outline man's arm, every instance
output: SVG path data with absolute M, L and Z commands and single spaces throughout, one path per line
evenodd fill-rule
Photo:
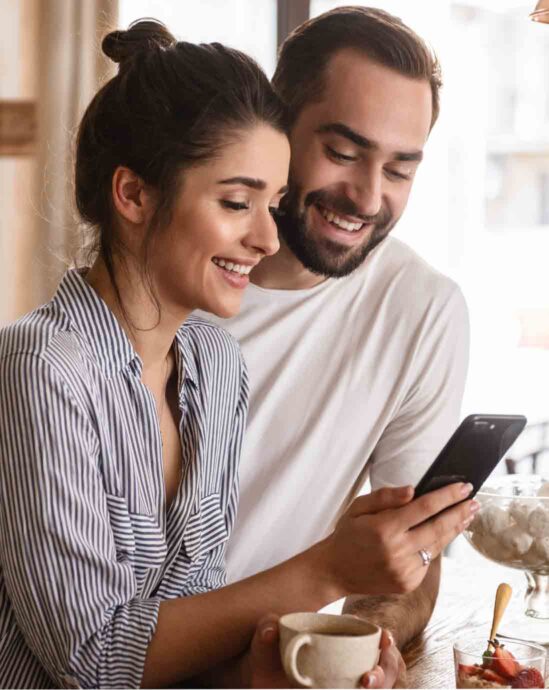
M 440 579 L 441 565 L 440 556 L 432 562 L 424 579 L 415 591 L 404 594 L 368 596 L 369 595 L 354 595 L 346 598 L 342 612 L 354 614 L 367 619 L 390 631 L 398 648 L 402 650 L 407 644 L 425 628 L 432 614 L 438 593 Z
M 466 305 L 460 290 L 455 286 L 442 302 L 430 310 L 427 331 L 430 337 L 423 337 L 416 350 L 414 363 L 415 377 L 398 413 L 384 431 L 371 458 L 370 479 L 373 490 L 386 486 L 405 484 L 416 484 L 454 430 L 458 423 L 468 365 L 469 347 L 469 323 Z M 422 583 L 413 592 L 393 595 L 354 595 L 346 599 L 344 611 L 370 619 L 391 631 L 400 650 L 424 629 L 431 616 L 438 593 L 440 578 L 440 559 L 434 559 Z
M 269 611 L 277 615 L 296 610 L 317 610 L 328 602 L 358 591 L 371 591 L 375 597 L 393 598 L 388 592 L 414 592 L 431 572 L 421 564 L 418 549 L 426 545 L 436 556 L 469 524 L 473 517 L 474 501 L 463 500 L 471 491 L 471 485 L 452 484 L 411 501 L 412 489 L 383 489 L 357 498 L 340 519 L 333 534 L 307 551 L 271 569 L 218 590 L 186 599 L 163 602 L 158 628 L 149 648 L 155 658 L 150 668 L 166 674 L 173 659 L 171 682 L 183 677 L 208 673 L 197 680 L 199 684 L 223 688 L 229 678 L 231 687 L 248 687 L 252 673 L 246 654 L 234 663 L 225 664 L 232 657 L 238 657 L 248 648 L 259 618 Z M 184 649 L 187 636 L 190 649 Z M 196 649 L 201 651 L 200 666 Z M 160 683 L 152 682 L 152 687 L 159 687 Z

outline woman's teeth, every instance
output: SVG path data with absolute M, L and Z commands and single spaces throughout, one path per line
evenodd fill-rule
M 212 260 L 214 264 L 218 265 L 226 270 L 234 272 L 243 275 L 248 275 L 250 272 L 252 267 L 238 264 L 228 261 L 214 257 Z
M 355 223 L 347 221 L 333 213 L 333 212 L 323 208 L 318 207 L 320 211 L 324 218 L 334 225 L 341 229 L 351 232 L 356 232 L 363 227 L 363 223 L 355 222 Z

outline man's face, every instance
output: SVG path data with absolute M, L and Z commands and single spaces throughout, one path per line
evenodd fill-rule
M 426 80 L 414 80 L 377 64 L 355 51 L 345 50 L 335 55 L 327 66 L 324 92 L 321 101 L 304 107 L 293 126 L 290 139 L 292 153 L 290 175 L 291 191 L 285 201 L 287 220 L 280 223 L 280 231 L 287 244 L 304 266 L 314 273 L 335 277 L 347 276 L 362 263 L 368 254 L 389 232 L 403 213 L 430 128 L 432 113 L 432 97 L 430 85 Z

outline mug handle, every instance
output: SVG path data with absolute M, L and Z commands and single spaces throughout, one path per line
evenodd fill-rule
M 284 652 L 283 660 L 283 664 L 286 674 L 301 685 L 307 688 L 314 688 L 314 683 L 313 679 L 300 673 L 297 666 L 297 656 L 302 647 L 306 645 L 312 645 L 312 639 L 309 634 L 303 633 L 295 636 L 289 641 Z

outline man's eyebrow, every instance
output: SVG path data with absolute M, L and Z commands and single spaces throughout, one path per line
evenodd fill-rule
M 394 152 L 394 160 L 401 161 L 421 162 L 423 158 L 423 152 L 419 150 L 418 151 L 408 152 Z
M 318 133 L 334 133 L 347 139 L 361 148 L 371 150 L 377 150 L 379 147 L 377 143 L 365 137 L 346 125 L 340 122 L 328 123 L 319 127 L 316 131 Z M 416 151 L 404 152 L 397 151 L 392 154 L 394 160 L 407 162 L 412 161 L 420 162 L 423 158 L 423 153 L 420 149 Z
M 266 182 L 260 179 L 252 178 L 244 176 L 238 176 L 219 181 L 218 184 L 230 185 L 235 184 L 241 184 L 256 190 L 263 190 L 267 187 Z
M 346 138 L 360 147 L 366 149 L 377 149 L 378 147 L 375 143 L 362 135 L 358 134 L 356 131 L 344 124 L 339 122 L 335 122 L 333 123 L 328 123 L 320 126 L 316 131 L 318 133 L 334 133 Z

